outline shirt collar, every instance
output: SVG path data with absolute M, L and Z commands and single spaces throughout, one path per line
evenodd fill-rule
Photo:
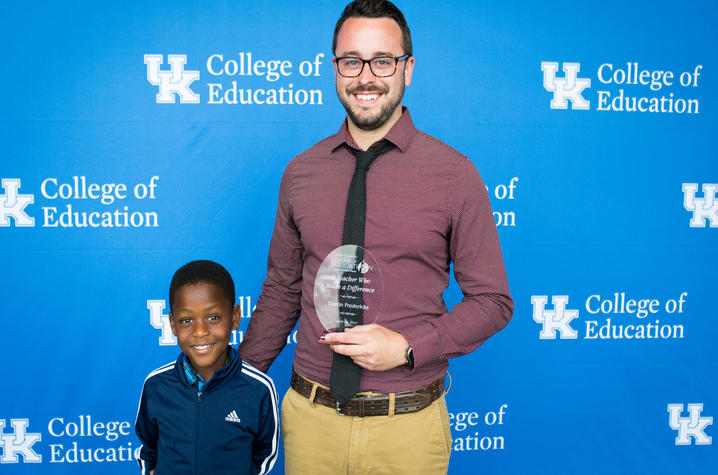
M 202 391 L 203 387 L 207 382 L 201 376 L 192 366 L 187 356 L 183 354 L 183 366 L 186 379 L 190 386 L 194 386 L 196 383 L 198 391 Z M 227 355 L 227 359 L 223 368 L 235 357 L 234 353 L 228 349 Z
M 406 152 L 416 132 L 414 125 L 407 107 L 402 106 L 402 114 L 398 121 L 391 128 L 384 138 L 391 142 L 402 152 Z M 351 135 L 348 129 L 347 120 L 345 119 L 336 135 L 331 137 L 329 142 L 332 153 L 344 144 L 356 149 L 358 148 Z

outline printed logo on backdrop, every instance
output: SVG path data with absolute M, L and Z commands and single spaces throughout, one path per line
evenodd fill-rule
M 0 227 L 9 227 L 11 217 L 16 227 L 33 227 L 35 222 L 33 217 L 31 217 L 25 212 L 25 208 L 29 205 L 34 203 L 34 195 L 30 194 L 20 194 L 18 191 L 21 185 L 21 180 L 16 178 L 3 178 L 0 182 L 5 193 L 0 195 Z
M 700 100 L 696 97 L 700 83 L 700 78 L 703 66 L 697 65 L 689 70 L 673 69 L 662 67 L 645 66 L 637 61 L 630 61 L 620 64 L 606 62 L 600 65 L 593 74 L 587 73 L 578 74 L 582 71 L 580 62 L 569 62 L 541 61 L 541 67 L 543 88 L 552 94 L 549 105 L 551 109 L 568 109 L 569 102 L 572 110 L 590 110 L 593 103 L 596 111 L 665 113 L 674 114 L 699 114 Z M 590 90 L 592 84 L 598 84 L 599 89 L 595 91 Z
M 250 51 L 243 51 L 230 55 L 215 53 L 203 58 L 204 71 L 191 69 L 186 69 L 189 60 L 186 54 L 167 54 L 168 66 L 163 68 L 164 54 L 144 54 L 147 82 L 158 89 L 154 100 L 159 104 L 175 104 L 178 97 L 181 104 L 193 103 L 247 105 L 323 105 L 323 91 L 319 88 L 311 88 L 295 87 L 295 82 L 309 83 L 318 81 L 322 70 L 324 53 L 316 53 L 312 59 L 302 60 L 298 62 L 287 59 L 274 57 L 270 58 L 258 57 Z M 208 78 L 206 82 L 200 82 L 200 76 Z
M 682 188 L 684 196 L 683 205 L 686 211 L 692 212 L 692 217 L 690 221 L 690 227 L 695 228 L 704 228 L 708 225 L 711 228 L 718 228 L 718 184 L 714 183 L 703 183 L 702 188 L 703 197 L 697 197 L 696 194 L 699 186 L 698 183 L 683 183 Z
M 675 298 L 635 297 L 623 292 L 615 292 L 607 297 L 597 293 L 583 299 L 566 295 L 552 295 L 549 304 L 549 295 L 535 295 L 531 297 L 533 312 L 533 319 L 539 326 L 539 339 L 564 340 L 582 339 L 599 341 L 606 340 L 682 339 L 685 337 L 687 292 L 682 292 Z M 582 300 L 584 305 L 570 303 Z
M 42 457 L 33 450 L 33 446 L 42 439 L 41 434 L 28 432 L 29 419 L 11 419 L 10 423 L 12 427 L 12 431 L 6 431 L 6 419 L 0 419 L 0 449 L 2 453 L 0 455 L 0 463 L 18 463 L 21 455 L 23 463 L 41 463 Z
M 677 404 L 667 404 L 667 410 L 669 414 L 669 427 L 677 432 L 675 439 L 675 445 L 692 445 L 693 441 L 697 445 L 712 445 L 712 438 L 706 434 L 706 428 L 713 424 L 713 417 L 702 416 L 703 407 L 702 403 L 687 404 L 687 413 L 684 413 L 684 404 L 681 403 Z
M 73 176 L 69 178 L 48 177 L 42 180 L 38 190 L 19 191 L 22 185 L 21 178 L 2 178 L 1 182 L 5 194 L 0 194 L 0 227 L 10 227 L 11 223 L 17 227 L 36 227 L 37 223 L 44 228 L 136 228 L 159 227 L 159 217 L 156 211 L 137 210 L 130 207 L 142 201 L 156 200 L 159 177 L 154 175 L 147 181 L 133 184 L 117 183 L 96 183 L 84 176 Z M 34 203 L 37 197 L 41 197 L 40 202 Z M 40 208 L 31 206 L 36 203 Z
M 130 439 L 133 433 L 133 424 L 128 421 L 110 421 L 96 420 L 89 413 L 68 418 L 62 417 L 53 417 L 46 424 L 47 429 L 44 433 L 30 432 L 30 420 L 10 418 L 12 430 L 8 431 L 5 419 L 0 419 L 0 463 L 54 463 L 92 463 L 135 462 L 135 453 L 140 447 L 134 448 Z M 50 442 L 42 445 L 43 439 Z
M 168 55 L 169 70 L 161 70 L 159 66 L 163 64 L 163 55 L 147 54 L 144 57 L 144 61 L 147 66 L 147 79 L 149 83 L 159 88 L 156 98 L 156 103 L 175 103 L 175 97 L 178 96 L 181 103 L 200 103 L 200 97 L 189 86 L 201 77 L 199 71 L 190 71 L 184 69 L 184 65 L 188 63 L 186 55 Z
M 161 331 L 158 340 L 158 346 L 177 346 L 177 338 L 173 335 L 170 323 L 169 312 L 165 314 L 166 300 L 147 300 L 147 308 L 149 311 L 149 320 L 151 327 Z M 256 305 L 252 306 L 251 296 L 239 296 L 237 305 L 240 307 L 241 323 L 247 321 L 251 316 Z M 243 340 L 245 324 L 240 323 L 241 330 L 233 330 L 230 339 L 230 345 L 238 345 Z M 287 338 L 287 344 L 297 344 L 297 330 L 294 330 Z
M 532 296 L 531 300 L 533 308 L 533 320 L 542 325 L 540 336 L 541 339 L 555 339 L 558 333 L 561 339 L 576 339 L 578 334 L 570 325 L 571 320 L 578 318 L 579 313 L 577 309 L 566 309 L 569 298 L 567 295 L 555 295 L 551 298 L 553 309 L 546 309 L 548 297 L 544 295 L 539 296 Z
M 592 80 L 585 78 L 579 78 L 580 64 L 567 62 L 563 63 L 563 67 L 564 77 L 558 78 L 556 74 L 559 66 L 557 62 L 542 62 L 541 67 L 543 74 L 543 85 L 546 90 L 554 93 L 550 105 L 552 109 L 567 109 L 568 101 L 571 101 L 571 109 L 587 110 L 591 107 L 589 101 L 585 100 L 581 94 L 583 90 L 590 86 Z

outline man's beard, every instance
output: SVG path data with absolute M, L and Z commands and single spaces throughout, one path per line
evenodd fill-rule
M 399 87 L 396 97 L 392 98 L 387 96 L 388 87 L 383 88 L 376 86 L 358 86 L 354 88 L 346 90 L 346 98 L 341 95 L 338 95 L 341 102 L 345 109 L 350 120 L 359 128 L 363 130 L 376 130 L 385 124 L 391 117 L 396 109 L 401 105 L 404 92 L 404 83 L 403 80 L 399 82 Z M 354 112 L 351 107 L 350 100 L 351 95 L 358 92 L 378 92 L 387 97 L 388 101 L 383 105 L 375 116 L 371 117 L 362 117 Z

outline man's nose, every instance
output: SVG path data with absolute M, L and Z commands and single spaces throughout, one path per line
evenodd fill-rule
M 371 72 L 370 63 L 366 62 L 368 63 L 364 63 L 363 68 L 360 74 L 357 79 L 362 83 L 370 83 L 375 81 L 376 77 L 372 71 Z

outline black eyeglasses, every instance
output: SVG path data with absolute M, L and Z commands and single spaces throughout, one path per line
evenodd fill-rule
M 357 57 L 350 56 L 340 57 L 335 57 L 335 62 L 337 66 L 337 70 L 342 77 L 357 77 L 362 73 L 364 65 L 368 63 L 371 71 L 376 77 L 389 77 L 395 74 L 399 60 L 400 61 L 408 59 L 411 55 L 406 54 L 398 57 L 386 56 L 380 56 L 367 60 Z

